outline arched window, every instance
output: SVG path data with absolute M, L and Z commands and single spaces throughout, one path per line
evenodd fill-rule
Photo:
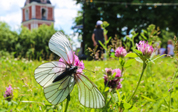
M 45 8 L 42 8 L 41 14 L 42 16 L 42 20 L 46 20 L 47 18 L 47 12 Z
M 27 8 L 25 11 L 25 20 L 29 20 L 29 10 Z

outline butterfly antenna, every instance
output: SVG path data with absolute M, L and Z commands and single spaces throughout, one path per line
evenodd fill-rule
M 84 68 L 84 70 L 88 70 L 87 71 L 95 73 L 95 72 Z M 79 67 L 77 68 L 81 68 L 81 69 L 83 68 Z
M 86 70 L 90 72 L 95 73 L 94 71 L 90 70 L 84 68 L 84 70 Z

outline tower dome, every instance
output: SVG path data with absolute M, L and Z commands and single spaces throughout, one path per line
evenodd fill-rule
M 33 2 L 44 4 L 51 4 L 50 0 L 26 0 L 25 5 L 26 5 Z
M 24 27 L 25 25 L 28 29 L 32 29 L 37 28 L 41 25 L 43 24 L 50 25 L 54 23 L 54 5 L 53 7 L 50 1 L 51 0 L 26 0 L 24 7 L 22 7 L 22 23 Z

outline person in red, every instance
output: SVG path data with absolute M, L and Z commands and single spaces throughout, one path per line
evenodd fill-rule
M 104 54 L 104 49 L 102 47 L 99 42 L 100 40 L 104 45 L 105 41 L 106 39 L 107 41 L 107 35 L 104 35 L 104 31 L 101 26 L 102 22 L 103 21 L 99 20 L 96 22 L 96 27 L 93 32 L 92 36 L 93 46 L 97 46 L 97 51 L 100 51 L 96 54 L 96 58 L 94 59 L 98 59 L 101 58 L 102 54 L 103 52 Z

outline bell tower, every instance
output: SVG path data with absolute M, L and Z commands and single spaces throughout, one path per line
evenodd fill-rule
M 50 25 L 53 23 L 54 23 L 54 6 L 52 6 L 50 0 L 26 0 L 24 7 L 22 9 L 22 23 L 24 27 L 25 25 L 28 29 L 32 30 L 31 29 L 37 28 L 41 25 L 43 24 Z

